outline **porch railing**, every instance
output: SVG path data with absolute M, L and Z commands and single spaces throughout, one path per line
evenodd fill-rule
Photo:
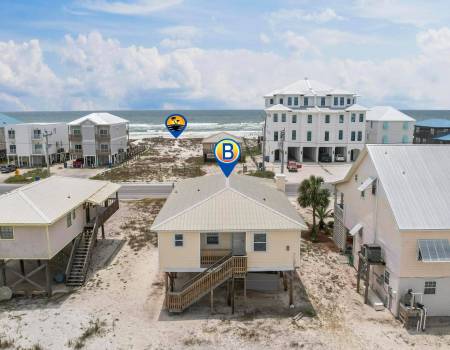
M 231 253 L 231 249 L 201 249 L 201 265 L 202 267 L 211 265 L 216 263 L 217 261 Z

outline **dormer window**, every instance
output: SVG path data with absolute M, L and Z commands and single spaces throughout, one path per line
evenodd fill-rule
M 321 97 L 321 106 L 325 106 L 326 101 L 325 97 Z
M 272 105 L 273 105 L 273 99 L 272 97 L 269 101 L 269 104 Z
M 298 97 L 294 97 L 294 105 L 297 106 L 298 106 L 299 102 Z
M 280 104 L 283 104 L 284 102 L 283 98 L 280 98 L 279 101 Z
M 288 97 L 288 106 L 291 106 L 292 104 L 292 97 Z
M 304 106 L 308 106 L 308 97 L 304 97 Z

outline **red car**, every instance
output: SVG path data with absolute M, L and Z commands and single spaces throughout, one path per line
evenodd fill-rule
M 79 158 L 79 159 L 74 160 L 72 164 L 73 168 L 82 168 L 84 163 L 84 159 L 83 158 Z

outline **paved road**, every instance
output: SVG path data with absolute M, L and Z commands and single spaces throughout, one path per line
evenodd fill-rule
M 171 193 L 172 189 L 172 183 L 154 183 L 156 184 L 144 183 L 134 184 L 124 183 L 119 191 L 119 199 L 128 199 L 159 198 L 165 198 Z M 286 194 L 289 196 L 296 196 L 297 192 L 298 184 L 288 183 L 286 187 Z M 16 188 L 20 187 L 20 185 L 12 184 L 0 184 L 0 194 L 8 192 Z

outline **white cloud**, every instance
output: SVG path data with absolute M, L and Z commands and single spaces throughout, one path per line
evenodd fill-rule
M 191 26 L 173 26 L 160 29 L 160 33 L 166 36 L 168 36 L 160 42 L 160 46 L 171 49 L 193 47 L 194 45 L 194 41 L 201 36 L 201 31 L 197 27 Z
M 260 33 L 260 34 L 259 38 L 262 43 L 265 44 L 269 44 L 271 41 L 270 37 L 266 34 L 264 33 Z
M 319 50 L 313 45 L 311 43 L 306 37 L 299 35 L 291 31 L 286 31 L 283 35 L 285 45 L 290 49 L 297 55 L 301 56 L 307 54 L 320 54 Z
M 360 34 L 332 29 L 327 29 L 323 28 L 321 29 L 313 30 L 312 32 L 308 33 L 308 37 L 311 42 L 315 42 L 321 45 L 326 46 L 337 46 L 343 44 L 348 44 L 348 43 L 357 45 L 374 44 L 379 43 L 380 40 L 372 36 L 365 34 Z
M 179 4 L 183 2 L 183 0 L 139 0 L 131 1 L 97 0 L 80 0 L 76 3 L 80 6 L 87 9 L 93 11 L 105 12 L 109 13 L 127 15 L 147 15 Z
M 448 55 L 450 52 L 450 28 L 446 27 L 443 27 L 439 29 L 430 29 L 426 31 L 417 34 L 417 41 L 418 45 L 422 50 L 426 52 L 433 53 L 441 51 L 447 51 Z
M 281 23 L 287 23 L 299 21 L 305 21 L 317 23 L 324 23 L 329 22 L 335 20 L 341 20 L 344 18 L 337 14 L 332 8 L 327 8 L 323 10 L 318 12 L 308 13 L 301 9 L 281 9 L 270 13 L 268 17 L 269 21 L 272 25 L 277 25 Z

